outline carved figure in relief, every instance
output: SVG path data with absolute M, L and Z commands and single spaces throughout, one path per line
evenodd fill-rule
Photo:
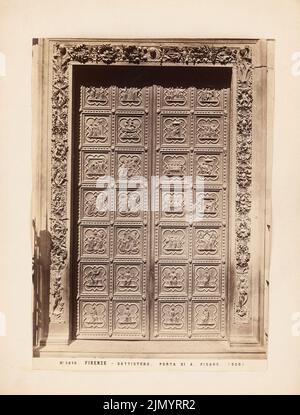
M 187 91 L 181 88 L 168 88 L 164 90 L 164 99 L 166 104 L 168 105 L 181 106 L 186 104 L 187 98 Z
M 208 253 L 212 253 L 212 254 L 217 252 L 218 239 L 218 235 L 217 231 L 213 230 L 200 230 L 197 232 L 196 245 L 197 249 L 199 252 Z
M 54 178 L 54 182 L 58 187 L 62 187 L 62 186 L 67 180 L 66 171 L 62 170 L 59 170 L 55 173 Z
M 202 156 L 198 158 L 198 174 L 210 180 L 214 180 L 218 179 L 219 175 L 218 173 L 219 167 L 218 158 L 215 156 Z
M 87 216 L 93 216 L 97 215 L 96 202 L 97 196 L 92 193 L 88 193 L 87 195 L 86 193 L 85 207 L 84 211 Z
M 52 308 L 51 315 L 55 318 L 53 319 L 58 318 L 62 315 L 64 302 L 63 304 L 62 289 L 62 285 L 61 276 L 58 274 L 55 279 L 54 278 L 53 285 L 51 290 L 52 298 Z
M 178 213 L 180 214 L 183 213 L 184 204 L 184 200 L 183 193 L 181 192 L 169 192 L 163 194 L 163 204 L 162 209 L 165 213 L 169 214 Z
M 126 215 L 135 216 L 139 215 L 139 214 L 141 207 L 141 200 L 140 193 L 138 192 L 132 192 L 120 191 L 119 196 L 119 213 L 122 215 Z
M 142 99 L 141 94 L 141 90 L 137 88 L 133 87 L 125 87 L 120 89 L 120 102 L 124 105 L 134 105 L 136 106 L 141 104 Z
M 136 192 L 131 192 L 133 193 L 129 193 L 128 202 L 128 212 L 132 214 L 138 214 L 140 210 L 141 206 L 141 200 L 140 193 Z
M 240 277 L 239 286 L 238 298 L 235 307 L 236 313 L 240 316 L 238 317 L 243 317 L 247 316 L 248 310 L 246 306 L 246 305 L 248 301 L 248 295 L 247 290 L 242 286 L 245 285 L 246 281 L 244 277 Z
M 196 288 L 200 289 L 208 289 L 208 288 L 212 289 L 216 288 L 217 272 L 216 268 L 210 267 L 201 267 L 196 270 Z
M 118 232 L 118 252 L 122 254 L 139 254 L 140 252 L 140 235 L 139 231 L 132 229 L 123 229 Z
M 103 141 L 107 139 L 107 130 L 108 124 L 106 119 L 97 117 L 95 118 L 91 118 L 87 119 L 86 124 L 86 135 L 87 141 L 99 140 Z
M 101 230 L 97 229 L 91 230 L 93 229 L 89 229 L 85 231 L 85 233 L 84 248 L 85 252 L 91 254 L 95 254 L 104 253 L 106 250 L 106 233 L 104 230 L 100 229 Z
M 201 106 L 213 106 L 211 107 L 219 106 L 220 102 L 220 91 L 212 89 L 206 88 L 205 89 L 199 90 L 198 93 L 198 104 Z
M 106 277 L 106 271 L 104 267 L 101 267 L 96 266 L 92 267 L 86 267 L 84 270 L 84 285 L 86 289 L 97 288 L 98 290 L 102 290 L 106 287 L 105 283 Z
M 88 105 L 93 106 L 102 105 L 106 105 L 108 101 L 108 90 L 102 87 L 97 88 L 97 87 L 92 86 L 94 87 L 90 87 L 86 88 L 86 101 Z
M 184 309 L 182 305 L 176 304 L 178 305 L 171 304 L 169 305 L 164 305 L 163 307 L 162 320 L 162 324 L 165 329 L 175 329 L 182 328 L 184 323 L 183 324 L 184 314 Z
M 186 137 L 186 122 L 184 119 L 176 118 L 173 119 L 169 118 L 170 119 L 166 119 L 164 124 L 165 126 L 164 136 L 167 141 L 184 141 Z
M 97 212 L 99 212 L 99 214 L 104 214 L 107 212 L 108 208 L 108 195 L 107 191 L 101 191 L 103 192 L 99 192 L 97 196 L 96 205 Z
M 170 235 L 168 238 L 167 236 L 165 248 L 167 250 L 173 250 L 177 251 L 177 250 L 181 251 L 182 249 L 182 244 L 178 236 L 176 235 Z
M 213 304 L 201 304 L 196 307 L 195 317 L 195 321 L 196 325 L 197 326 L 203 329 L 211 329 L 215 327 L 216 327 L 217 313 L 217 307 Z
M 205 287 L 209 286 L 210 281 L 211 277 L 210 273 L 209 271 L 205 269 L 202 274 L 202 275 L 199 280 L 199 284 Z
M 200 319 L 201 324 L 208 324 L 210 316 L 209 310 L 206 307 L 203 311 L 202 315 Z
M 141 160 L 139 156 L 131 155 L 121 155 L 119 159 L 119 163 L 118 174 L 120 178 L 127 178 L 129 179 L 133 177 L 139 176 L 141 173 Z
M 218 213 L 218 196 L 214 193 L 206 193 L 203 195 L 204 194 L 199 194 L 199 198 L 200 204 L 203 199 L 204 209 L 204 214 L 208 216 L 216 216 Z
M 85 198 L 86 196 L 85 203 L 85 208 L 84 210 L 86 215 L 90 217 L 92 216 L 96 216 L 100 215 L 100 216 L 106 213 L 108 208 L 108 197 L 107 192 L 87 192 Z
M 90 157 L 91 158 L 87 158 L 86 167 L 86 176 L 89 178 L 96 178 L 100 176 L 105 176 L 106 174 L 107 166 L 107 162 L 105 158 L 106 157 L 100 157 L 97 159 Z
M 119 137 L 121 141 L 132 141 L 136 142 L 140 141 L 141 137 L 141 120 L 138 118 L 127 117 L 129 118 L 124 118 L 120 119 L 119 128 Z
M 133 329 L 137 327 L 138 323 L 138 313 L 139 309 L 137 305 L 135 304 L 119 304 L 117 308 L 117 318 L 116 316 L 117 327 L 123 329 Z
M 163 271 L 163 288 L 167 291 L 180 291 L 183 287 L 183 272 L 182 268 L 178 267 L 165 267 Z
M 181 230 L 168 230 L 163 233 L 163 247 L 167 254 L 177 253 L 180 254 L 183 252 L 184 248 L 184 232 Z
M 214 143 L 218 142 L 220 137 L 220 123 L 218 120 L 214 119 L 206 119 L 202 118 L 198 120 L 197 125 L 197 136 L 199 141 L 202 141 Z
M 129 266 L 125 266 L 127 267 L 120 267 L 118 268 L 117 277 L 117 282 L 118 288 L 122 291 L 126 290 L 135 291 L 138 289 L 138 278 L 139 272 L 137 268 L 135 267 Z
M 104 327 L 106 323 L 105 320 L 105 306 L 102 304 L 92 303 L 88 303 L 84 306 L 83 311 L 83 326 L 89 328 L 95 327 L 100 328 Z

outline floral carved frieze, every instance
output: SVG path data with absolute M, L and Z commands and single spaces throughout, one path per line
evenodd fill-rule
M 125 62 L 138 64 L 144 62 L 150 62 L 152 61 L 162 63 L 164 62 L 190 64 L 199 64 L 203 63 L 220 64 L 225 65 L 231 63 L 236 63 L 238 57 L 239 49 L 226 47 L 222 46 L 218 47 L 206 45 L 195 47 L 159 46 L 116 45 L 107 44 L 97 45 L 81 44 L 68 48 L 69 59 L 81 63 L 99 63 L 112 64 L 118 62 Z
M 68 69 L 71 63 L 78 64 L 114 64 L 119 62 L 136 65 L 150 62 L 154 65 L 173 64 L 183 65 L 232 66 L 237 68 L 236 111 L 237 115 L 236 138 L 236 149 L 235 256 L 236 279 L 234 301 L 234 320 L 236 324 L 249 322 L 250 249 L 251 225 L 250 221 L 252 164 L 252 116 L 253 94 L 252 90 L 253 76 L 252 60 L 250 47 L 234 47 L 205 45 L 185 47 L 177 46 L 154 46 L 103 44 L 55 44 L 53 54 L 52 79 L 51 175 L 51 207 L 50 218 L 51 252 L 50 305 L 49 318 L 52 323 L 66 323 L 65 278 L 68 259 L 68 227 L 69 215 L 67 209 L 68 191 L 69 187 L 67 173 L 70 157 L 69 151 L 68 112 L 70 87 Z M 106 117 L 89 116 L 84 123 L 88 139 L 91 143 L 105 143 L 109 140 L 110 118 Z M 129 119 L 124 117 L 118 120 L 118 138 L 121 143 L 134 142 L 143 142 L 143 120 L 137 117 Z M 184 117 L 176 119 L 165 119 L 165 141 L 172 144 L 186 141 L 186 121 Z M 197 167 L 209 181 L 218 180 L 220 174 L 219 167 L 220 161 L 217 155 L 199 157 Z M 219 119 L 208 122 L 205 118 L 200 118 L 197 125 L 199 140 L 219 140 Z M 164 158 L 163 168 L 168 175 L 183 175 L 186 168 L 183 156 L 169 155 Z M 105 106 L 109 100 L 106 89 L 91 89 L 86 92 L 86 101 L 89 108 Z M 198 106 L 216 108 L 220 103 L 218 92 L 213 90 L 206 90 L 197 97 Z M 117 252 L 123 254 L 122 236 L 130 238 L 130 248 L 136 256 L 140 249 L 138 230 L 123 230 Z M 120 94 L 121 105 L 138 106 L 142 104 L 141 91 L 123 90 Z M 164 254 L 171 255 L 174 250 L 181 250 L 184 255 L 184 233 L 181 229 L 182 235 L 174 235 L 174 240 L 165 239 Z M 185 105 L 188 98 L 181 90 L 170 90 L 164 98 L 166 105 L 173 106 Z M 126 166 L 128 175 L 139 170 L 140 159 L 133 155 L 120 155 L 118 160 L 119 166 Z M 87 158 L 87 178 L 92 178 L 94 173 L 106 171 L 106 160 L 94 160 Z M 198 250 L 208 250 L 204 235 L 199 235 Z M 135 316 L 136 310 L 131 308 L 126 310 Z M 170 309 L 164 324 L 170 322 Z M 102 316 L 102 311 L 99 307 L 95 311 Z M 94 323 L 99 325 L 102 317 Z M 123 321 L 120 314 L 119 325 Z M 182 310 L 174 310 L 180 314 Z M 209 308 L 209 314 L 214 316 Z M 208 321 L 215 321 L 213 317 Z

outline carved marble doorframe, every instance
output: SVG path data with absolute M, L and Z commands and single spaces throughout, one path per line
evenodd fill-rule
M 272 123 L 272 78 L 273 74 L 272 55 L 273 42 L 265 40 L 205 40 L 201 39 L 171 40 L 151 40 L 147 39 L 129 40 L 96 40 L 42 39 L 34 42 L 33 53 L 34 59 L 33 82 L 33 143 L 34 177 L 33 212 L 35 223 L 34 277 L 34 329 L 37 339 L 36 346 L 47 345 L 46 349 L 54 345 L 67 353 L 72 347 L 71 309 L 70 244 L 72 132 L 72 69 L 74 65 L 120 65 L 145 67 L 150 66 L 164 66 L 227 67 L 232 71 L 230 128 L 230 144 L 231 176 L 229 185 L 230 191 L 230 211 L 228 287 L 229 305 L 228 316 L 229 342 L 218 342 L 210 349 L 207 342 L 199 341 L 192 353 L 210 352 L 221 353 L 265 353 L 266 343 L 267 292 L 270 228 L 270 158 Z M 108 341 L 103 340 L 103 351 L 109 350 Z

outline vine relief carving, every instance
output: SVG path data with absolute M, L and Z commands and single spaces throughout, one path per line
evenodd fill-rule
M 237 105 L 237 148 L 236 152 L 237 158 L 236 201 L 236 269 L 237 277 L 234 306 L 234 311 L 235 323 L 248 323 L 249 319 L 249 309 L 248 305 L 249 293 L 249 285 L 250 241 L 251 227 L 249 214 L 251 207 L 251 186 L 252 164 L 252 104 L 253 100 L 252 89 L 252 84 L 253 80 L 251 58 L 251 52 L 249 48 L 241 49 L 238 58 Z
M 85 64 L 101 63 L 110 64 L 121 62 L 132 64 L 139 64 L 145 62 L 152 62 L 158 65 L 165 63 L 193 65 L 236 65 L 238 74 L 237 87 L 237 152 L 236 211 L 236 286 L 234 304 L 235 323 L 249 322 L 249 261 L 251 192 L 252 146 L 252 81 L 253 83 L 251 50 L 248 46 L 243 48 L 235 47 L 205 45 L 188 47 L 164 46 L 119 45 L 103 44 L 99 45 L 85 44 L 67 45 L 55 44 L 53 56 L 52 107 L 51 164 L 51 213 L 50 217 L 51 245 L 50 311 L 50 321 L 54 323 L 65 323 L 65 310 L 64 289 L 67 260 L 67 217 L 67 185 L 68 141 L 68 102 L 69 92 L 68 69 L 70 62 Z M 96 121 L 93 125 L 91 120 L 87 125 L 89 140 L 105 140 L 107 127 L 106 120 Z M 130 126 L 133 132 L 128 133 L 128 126 L 120 124 L 120 140 L 140 140 L 139 120 L 133 120 Z M 219 97 L 216 91 L 208 90 L 196 99 L 200 106 L 209 106 L 214 107 L 219 105 Z M 105 105 L 107 98 L 105 91 L 91 90 L 87 92 L 90 107 Z M 184 139 L 184 119 L 178 124 L 166 138 L 173 142 Z M 186 98 L 178 91 L 171 91 L 165 98 L 169 105 L 183 105 Z M 130 102 L 140 101 L 139 93 L 130 96 Z M 204 129 L 211 131 L 215 126 L 200 125 L 200 132 Z M 181 163 L 172 168 L 179 172 L 184 169 Z M 207 173 L 212 176 L 218 174 L 214 171 Z

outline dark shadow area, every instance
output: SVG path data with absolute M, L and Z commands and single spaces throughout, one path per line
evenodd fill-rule
M 75 97 L 80 91 L 79 85 L 88 86 L 100 86 L 107 87 L 113 85 L 120 87 L 129 86 L 133 86 L 137 87 L 159 85 L 166 87 L 173 87 L 180 86 L 185 88 L 193 86 L 197 88 L 204 88 L 213 87 L 217 89 L 229 88 L 231 80 L 231 68 L 217 67 L 208 68 L 190 67 L 177 67 L 167 66 L 157 67 L 145 66 L 141 67 L 135 66 L 131 67 L 115 66 L 74 66 L 74 75 Z
M 50 233 L 46 230 L 41 231 L 38 235 L 35 222 L 33 220 L 34 244 L 34 250 L 32 260 L 32 272 L 33 294 L 33 345 L 34 349 L 46 344 L 49 331 L 49 315 L 50 293 L 50 268 L 51 246 L 51 238 Z M 38 352 L 36 349 L 34 355 Z

